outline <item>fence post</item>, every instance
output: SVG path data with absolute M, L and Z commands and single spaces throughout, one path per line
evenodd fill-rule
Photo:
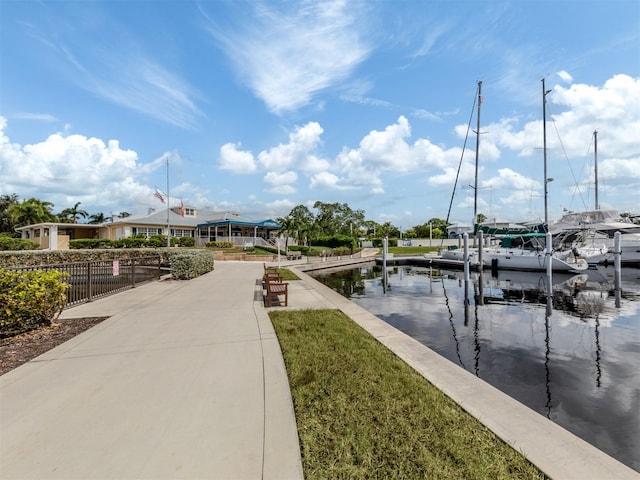
M 92 271 L 91 273 L 92 267 L 90 260 L 89 262 L 86 262 L 87 268 L 87 302 L 90 302 L 92 299 Z
M 134 288 L 135 288 L 135 281 L 136 265 L 136 261 L 135 257 L 130 259 L 131 263 L 131 277 L 132 275 L 131 283 L 131 287 Z

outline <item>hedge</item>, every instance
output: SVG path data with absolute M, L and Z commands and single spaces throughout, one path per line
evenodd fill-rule
M 7 251 L 35 250 L 40 248 L 39 243 L 24 239 L 14 238 L 6 236 L 0 236 L 0 250 Z
M 163 235 L 154 235 L 148 238 L 144 236 L 137 236 L 129 237 L 117 240 L 101 239 L 74 239 L 69 242 L 70 249 L 97 249 L 114 248 L 125 249 L 135 248 L 154 247 L 158 248 L 167 246 L 167 238 Z M 195 246 L 195 238 L 191 237 L 170 237 L 171 246 L 190 247 Z
M 174 251 L 169 254 L 167 260 L 171 267 L 172 278 L 181 280 L 186 279 L 191 279 L 212 271 L 214 267 L 214 261 L 213 252 L 202 250 L 193 250 L 189 251 Z
M 63 281 L 68 274 L 54 270 L 48 271 L 35 270 L 31 271 L 16 271 L 0 269 L 0 337 L 4 338 L 25 332 L 41 326 L 48 326 L 57 318 L 62 311 L 66 303 L 66 290 L 69 285 Z

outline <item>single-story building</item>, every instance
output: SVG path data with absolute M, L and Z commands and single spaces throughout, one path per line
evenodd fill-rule
M 91 224 L 73 224 L 65 223 L 48 222 L 44 223 L 36 224 L 16 228 L 15 230 L 21 234 L 21 238 L 25 239 L 38 243 L 43 250 L 64 250 L 69 249 L 69 244 L 70 240 L 78 239 L 107 238 L 101 235 L 105 233 L 101 228 L 101 225 Z
M 228 241 L 232 242 L 236 245 L 273 245 L 277 237 L 277 232 L 280 228 L 280 224 L 271 219 L 256 221 L 245 218 L 234 212 L 227 212 L 215 218 L 209 219 L 208 221 L 197 225 L 199 233 L 199 240 L 198 244 L 203 244 L 210 241 Z
M 209 241 L 230 241 L 237 245 L 273 245 L 280 227 L 279 223 L 271 219 L 261 220 L 253 220 L 243 217 L 238 212 L 218 212 L 202 210 L 192 207 L 177 207 L 163 210 L 150 209 L 146 214 L 116 217 L 109 221 L 101 224 L 75 224 L 50 222 L 15 228 L 21 234 L 21 238 L 36 241 L 43 250 L 62 250 L 69 249 L 69 240 L 89 238 L 100 238 L 116 240 L 139 235 L 148 237 L 159 234 L 166 235 L 168 231 L 172 237 L 191 237 L 195 239 L 198 246 L 203 246 Z

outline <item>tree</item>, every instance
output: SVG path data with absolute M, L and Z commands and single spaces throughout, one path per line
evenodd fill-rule
M 390 237 L 399 237 L 400 233 L 398 228 L 391 224 L 392 223 L 388 221 L 381 225 L 378 232 L 378 236 L 381 237 L 389 236 Z
M 100 224 L 105 223 L 107 219 L 106 218 L 102 212 L 97 212 L 99 213 L 94 214 L 89 217 L 89 223 L 92 224 Z
M 53 214 L 51 210 L 54 205 L 50 202 L 46 201 L 42 201 L 34 198 L 31 198 L 22 202 L 11 205 L 8 210 L 15 227 L 47 222 L 53 222 L 57 221 L 57 217 Z
M 480 224 L 484 223 L 487 219 L 486 215 L 479 213 L 477 216 L 477 223 Z
M 377 222 L 370 220 L 366 220 L 368 221 L 364 221 L 361 227 L 364 228 L 367 237 L 370 238 L 377 238 L 380 231 L 380 227 L 382 227 Z
M 279 235 L 285 237 L 285 245 L 284 249 L 286 253 L 288 250 L 288 245 L 289 239 L 294 233 L 294 219 L 290 216 L 286 216 L 288 217 L 283 217 L 276 219 L 280 225 L 278 232 Z
M 444 220 L 437 218 L 433 218 L 421 225 L 417 225 L 413 227 L 413 231 L 417 239 L 418 238 L 447 238 L 447 227 L 449 224 Z
M 345 203 L 325 203 L 320 201 L 316 201 L 313 207 L 318 210 L 315 221 L 316 228 L 319 233 L 325 235 L 331 235 L 340 234 L 349 236 L 353 236 L 354 232 L 358 232 L 365 221 L 365 212 L 362 210 L 353 210 Z
M 14 232 L 14 223 L 11 217 L 9 210 L 11 206 L 19 203 L 17 194 L 10 195 L 0 195 L 0 232 Z
M 64 209 L 59 215 L 60 220 L 66 223 L 74 223 L 74 224 L 78 223 L 78 217 L 86 218 L 89 214 L 85 211 L 78 208 L 81 202 L 77 202 L 73 207 Z
M 292 209 L 289 215 L 293 220 L 294 225 L 293 228 L 295 238 L 299 245 L 303 245 L 308 244 L 309 236 L 312 232 L 314 221 L 315 219 L 313 213 L 304 205 L 298 205 Z

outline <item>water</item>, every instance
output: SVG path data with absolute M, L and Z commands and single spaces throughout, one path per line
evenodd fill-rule
M 371 265 L 352 269 L 317 273 L 315 277 L 375 315 L 524 404 L 634 469 L 640 472 L 640 269 L 623 269 L 621 288 L 614 288 L 613 267 L 590 270 L 583 275 L 554 274 L 552 294 L 548 295 L 547 280 L 543 273 L 501 272 L 494 278 L 489 272 L 473 273 L 467 283 L 462 272 L 407 266 L 388 268 L 385 281 L 381 267 Z

